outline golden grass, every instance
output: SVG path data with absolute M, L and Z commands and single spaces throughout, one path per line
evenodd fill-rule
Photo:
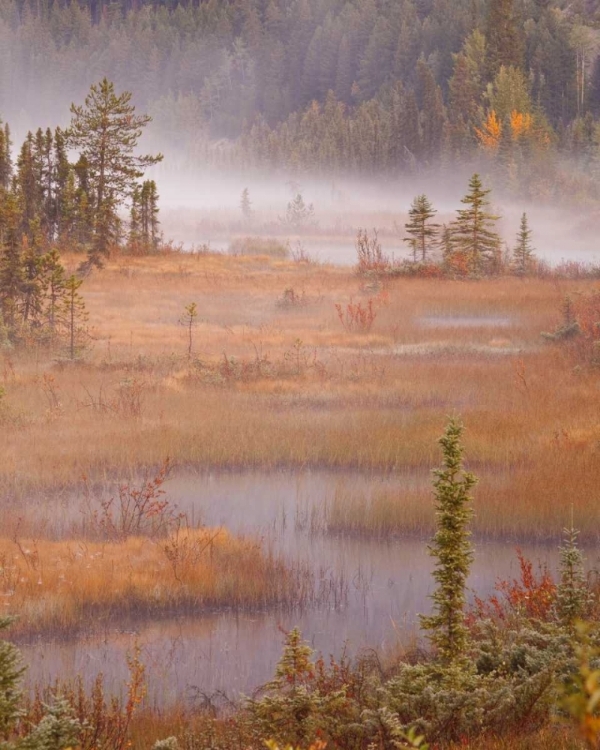
M 36 633 L 64 635 L 110 623 L 115 617 L 130 618 L 210 611 L 223 608 L 260 608 L 277 604 L 298 605 L 310 596 L 312 581 L 306 571 L 290 569 L 279 559 L 264 551 L 258 543 L 232 536 L 223 529 L 183 530 L 163 540 L 134 537 L 122 542 L 53 541 L 0 539 L 0 597 L 3 615 L 16 614 L 18 618 L 11 629 L 13 636 L 29 636 Z
M 367 285 L 347 269 L 263 258 L 171 253 L 149 258 L 116 258 L 82 286 L 96 340 L 84 363 L 58 364 L 44 351 L 6 353 L 0 361 L 0 380 L 6 391 L 2 407 L 0 486 L 7 508 L 11 499 L 33 501 L 62 487 L 76 487 L 83 474 L 95 481 L 135 476 L 142 468 L 159 466 L 168 455 L 176 465 L 217 468 L 331 467 L 383 472 L 428 471 L 440 461 L 436 443 L 448 414 L 460 414 L 466 426 L 465 440 L 469 467 L 482 477 L 476 500 L 476 530 L 492 536 L 556 536 L 568 520 L 573 504 L 575 522 L 589 538 L 597 534 L 600 508 L 597 491 L 600 474 L 600 392 L 597 373 L 577 372 L 560 347 L 542 342 L 539 332 L 556 327 L 563 294 L 593 288 L 593 282 L 506 279 L 462 282 L 400 279 L 381 285 Z M 364 515 L 365 525 L 411 532 L 431 524 L 420 493 L 399 511 L 382 507 Z M 373 299 L 377 316 L 369 333 L 345 332 L 338 319 L 334 304 Z M 194 330 L 193 359 L 187 359 L 186 330 L 178 323 L 186 303 L 197 302 L 200 322 Z M 293 287 L 303 304 L 281 305 L 283 292 Z

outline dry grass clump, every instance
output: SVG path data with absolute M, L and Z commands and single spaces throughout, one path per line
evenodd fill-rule
M 61 635 L 92 628 L 115 619 L 208 611 L 223 608 L 260 608 L 277 604 L 300 605 L 310 598 L 312 587 L 311 575 L 300 569 L 292 570 L 280 559 L 262 549 L 257 542 L 234 537 L 222 529 L 185 529 L 157 541 L 134 536 L 120 542 L 108 542 L 25 540 L 0 539 L 0 595 L 4 614 L 19 615 L 12 631 L 22 637 L 38 633 Z

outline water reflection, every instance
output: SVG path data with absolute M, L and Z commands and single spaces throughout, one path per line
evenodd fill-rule
M 330 586 L 333 579 L 343 586 L 345 596 L 339 596 L 339 589 L 319 607 L 299 613 L 279 612 L 258 613 L 222 612 L 128 626 L 122 624 L 76 642 L 27 644 L 23 648 L 30 684 L 82 674 L 89 683 L 98 672 L 104 673 L 109 691 L 119 691 L 128 679 L 125 655 L 137 641 L 143 646 L 142 658 L 147 667 L 150 701 L 156 705 L 222 690 L 232 697 L 249 692 L 271 677 L 282 647 L 282 630 L 298 625 L 306 639 L 321 653 L 339 655 L 345 646 L 352 654 L 366 647 L 389 649 L 415 632 L 416 613 L 429 611 L 432 563 L 425 539 L 403 539 L 386 542 L 359 538 L 336 537 L 311 532 L 306 519 L 315 517 L 342 480 L 355 490 L 369 493 L 381 488 L 418 489 L 430 480 L 428 474 L 377 476 L 323 472 L 297 473 L 197 474 L 170 480 L 168 494 L 193 519 L 209 525 L 224 525 L 234 532 L 260 536 L 264 542 L 293 560 L 306 560 L 313 568 L 317 586 Z M 469 585 L 482 596 L 490 591 L 498 577 L 517 576 L 518 567 L 513 544 L 476 542 L 476 556 Z M 521 545 L 527 558 L 544 561 L 554 570 L 558 560 L 557 546 Z

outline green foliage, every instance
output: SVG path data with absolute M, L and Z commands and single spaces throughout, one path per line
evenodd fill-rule
M 535 257 L 534 250 L 531 243 L 531 237 L 532 233 L 529 226 L 527 214 L 523 213 L 521 218 L 520 229 L 517 238 L 517 243 L 513 251 L 513 267 L 516 274 L 523 276 L 531 271 L 535 263 Z
M 583 555 L 577 544 L 578 531 L 572 527 L 564 530 L 564 542 L 560 549 L 560 579 L 557 587 L 555 607 L 557 616 L 560 622 L 568 627 L 572 627 L 576 621 L 585 617 L 591 601 L 591 597 L 584 570 L 584 562 Z
M 364 702 L 368 692 L 364 675 L 359 671 L 353 672 L 345 661 L 333 663 L 329 671 L 322 660 L 314 661 L 312 649 L 302 641 L 300 631 L 296 628 L 286 634 L 283 654 L 277 666 L 274 679 L 264 687 L 265 694 L 260 699 L 249 699 L 246 705 L 253 731 L 257 737 L 274 740 L 280 745 L 307 746 L 319 739 L 338 746 L 359 748 L 366 729 L 361 724 L 361 715 L 366 706 Z
M 64 750 L 78 745 L 81 726 L 75 715 L 74 711 L 70 704 L 64 699 L 59 698 L 51 706 L 45 706 L 45 714 L 39 724 L 33 728 L 31 732 L 17 743 L 16 750 Z
M 312 222 L 314 217 L 314 207 L 312 203 L 307 205 L 302 195 L 299 191 L 292 200 L 287 205 L 286 213 L 282 220 L 283 223 L 296 231 L 300 231 Z
M 134 152 L 143 129 L 152 119 L 149 115 L 135 115 L 135 108 L 131 103 L 132 93 L 125 92 L 117 96 L 113 83 L 104 78 L 98 85 L 92 85 L 83 106 L 71 105 L 72 120 L 66 135 L 67 144 L 72 148 L 79 150 L 88 167 L 88 194 L 91 198 L 93 222 L 93 241 L 88 260 L 90 266 L 102 267 L 102 257 L 107 255 L 112 244 L 118 243 L 119 220 L 117 212 L 123 201 L 135 192 L 136 182 L 144 173 L 145 169 L 162 160 L 162 154 L 137 156 Z M 153 198 L 143 195 L 155 183 L 151 182 L 142 186 L 142 210 L 153 211 L 150 207 Z M 142 214 L 142 231 L 149 235 L 149 226 L 153 220 L 152 215 L 144 219 Z
M 191 359 L 193 347 L 193 330 L 197 323 L 198 314 L 197 303 L 193 302 L 185 307 L 184 312 L 180 320 L 180 324 L 186 328 L 188 335 L 188 358 Z
M 72 275 L 64 282 L 64 290 L 61 307 L 61 315 L 66 335 L 67 353 L 68 358 L 73 361 L 82 355 L 87 344 L 89 336 L 87 326 L 88 315 L 84 301 L 78 291 L 84 281 Z
M 240 208 L 244 219 L 249 222 L 253 215 L 252 204 L 250 200 L 249 190 L 246 186 L 242 192 L 240 202 Z
M 21 714 L 20 709 L 20 703 L 22 696 L 19 683 L 25 669 L 22 665 L 19 651 L 11 643 L 1 640 L 0 645 L 0 736 L 6 740 L 9 736 Z M 11 623 L 11 618 L 1 618 L 0 623 L 0 630 L 6 629 Z
M 600 737 L 600 670 L 597 666 L 600 655 L 600 651 L 597 646 L 593 644 L 589 626 L 580 621 L 576 625 L 574 636 L 575 668 L 567 680 L 564 680 L 559 691 L 559 705 L 571 718 L 578 728 L 580 733 L 590 750 L 596 750 Z
M 469 272 L 474 275 L 493 271 L 500 252 L 500 237 L 494 230 L 494 226 L 499 217 L 492 214 L 487 210 L 489 203 L 487 197 L 491 191 L 483 188 L 481 178 L 477 173 L 471 177 L 469 184 L 469 191 L 461 201 L 467 208 L 457 210 L 457 217 L 451 226 L 453 254 L 460 253 L 464 255 Z
M 581 328 L 575 316 L 573 301 L 569 295 L 566 295 L 563 300 L 561 309 L 563 321 L 553 332 L 541 332 L 542 338 L 551 341 L 561 341 L 571 339 L 581 334 Z
M 415 198 L 409 211 L 409 220 L 405 225 L 405 230 L 411 237 L 403 239 L 410 244 L 412 250 L 414 263 L 418 260 L 424 264 L 428 261 L 431 253 L 437 242 L 439 224 L 431 223 L 431 220 L 437 212 L 426 195 L 419 195 Z
M 470 493 L 477 481 L 476 476 L 463 470 L 463 459 L 464 449 L 461 442 L 463 426 L 454 418 L 449 421 L 444 434 L 439 441 L 443 455 L 443 467 L 434 471 L 434 486 L 436 502 L 436 520 L 437 530 L 429 553 L 437 559 L 433 576 L 438 586 L 431 598 L 434 603 L 434 614 L 421 617 L 421 626 L 429 632 L 429 639 L 436 648 L 443 662 L 448 663 L 464 658 L 467 642 L 467 631 L 464 620 L 465 586 L 473 556 L 468 523 L 473 513 L 470 503 L 472 499 Z

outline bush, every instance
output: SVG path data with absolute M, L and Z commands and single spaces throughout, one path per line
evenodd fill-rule
M 275 258 L 285 259 L 290 256 L 290 250 L 288 242 L 284 243 L 274 238 L 254 237 L 240 237 L 233 240 L 230 245 L 228 251 L 228 255 L 239 256 L 267 256 Z

